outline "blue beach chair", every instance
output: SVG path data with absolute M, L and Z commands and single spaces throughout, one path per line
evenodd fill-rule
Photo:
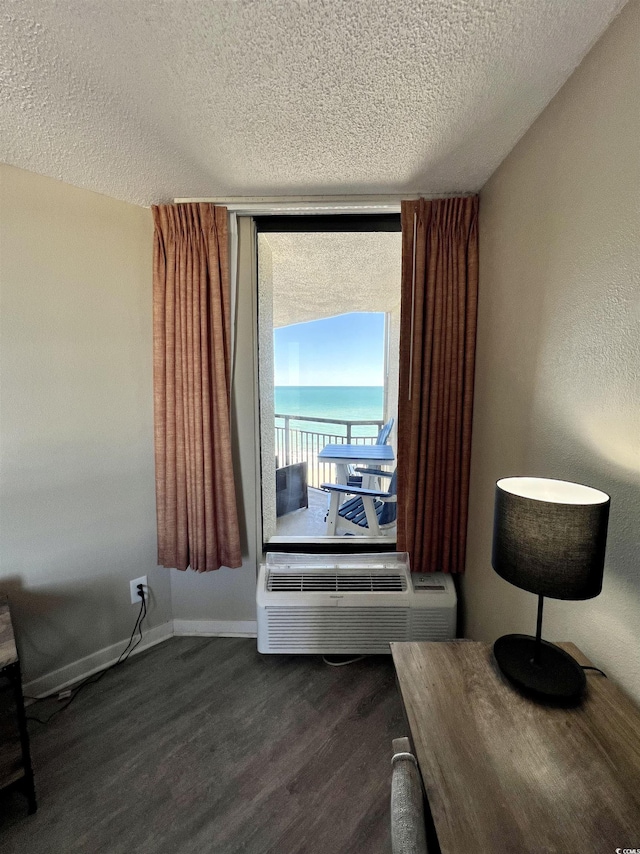
M 388 491 L 377 490 L 348 485 L 323 483 L 320 487 L 331 494 L 327 523 L 327 536 L 335 536 L 342 528 L 347 533 L 370 537 L 387 536 L 394 533 L 397 513 L 397 501 L 396 472 L 391 473 L 376 469 L 376 477 L 386 477 L 391 479 Z M 342 498 L 348 495 L 354 496 L 341 503 Z

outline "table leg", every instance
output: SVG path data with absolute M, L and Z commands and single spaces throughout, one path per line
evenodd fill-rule
M 347 485 L 349 473 L 348 465 L 341 463 L 336 463 L 336 480 L 338 484 Z M 338 507 L 346 500 L 346 495 L 342 493 L 335 493 L 338 497 Z
M 13 684 L 17 718 L 22 752 L 22 758 L 24 770 L 24 779 L 23 784 L 28 803 L 28 811 L 30 815 L 36 812 L 37 806 L 33 772 L 31 763 L 29 739 L 22 687 L 21 674 L 19 662 L 16 662 L 6 669 L 5 673 L 9 674 Z
M 340 506 L 340 494 L 332 491 L 330 499 L 330 505 L 327 518 L 327 536 L 335 536 L 336 530 L 339 506 Z

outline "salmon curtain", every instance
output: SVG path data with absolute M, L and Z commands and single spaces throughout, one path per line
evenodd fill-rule
M 402 291 L 398 425 L 398 549 L 409 551 L 412 571 L 456 573 L 464 572 L 468 502 L 478 283 L 478 197 L 402 202 Z
M 158 564 L 183 570 L 189 568 L 201 572 L 242 565 L 232 460 L 230 426 L 231 326 L 227 209 L 199 203 L 154 206 L 153 299 L 154 323 L 154 397 Z

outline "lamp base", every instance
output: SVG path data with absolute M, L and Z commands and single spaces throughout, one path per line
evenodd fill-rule
M 574 658 L 557 646 L 544 640 L 540 641 L 538 664 L 533 660 L 536 648 L 536 637 L 518 634 L 504 635 L 495 641 L 493 649 L 496 660 L 503 674 L 521 691 L 542 701 L 568 705 L 578 703 L 584 692 L 586 683 L 584 671 Z

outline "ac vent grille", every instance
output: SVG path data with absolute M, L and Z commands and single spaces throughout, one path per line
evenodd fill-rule
M 426 641 L 447 640 L 452 638 L 452 630 L 456 629 L 451 624 L 451 615 L 446 612 L 428 609 L 422 610 L 413 610 L 411 618 L 411 641 Z
M 314 593 L 340 592 L 347 593 L 396 592 L 405 592 L 407 588 L 406 576 L 402 573 L 388 573 L 384 574 L 370 573 L 347 574 L 343 573 L 280 572 L 271 570 L 268 575 L 267 584 L 267 590 L 271 592 L 299 592 Z
M 335 652 L 357 650 L 363 653 L 379 654 L 389 653 L 389 642 L 408 640 L 409 612 L 403 608 L 286 608 L 270 608 L 266 611 L 269 649 L 274 652 L 322 652 L 329 649 Z

